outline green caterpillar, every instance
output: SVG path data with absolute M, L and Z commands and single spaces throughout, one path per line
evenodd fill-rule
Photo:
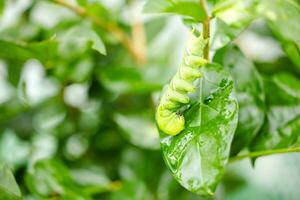
M 177 72 L 172 79 L 165 92 L 162 96 L 156 112 L 156 119 L 159 129 L 168 134 L 173 136 L 178 134 L 184 129 L 185 125 L 185 120 L 183 114 L 179 112 L 179 109 L 190 101 L 188 93 L 192 93 L 196 91 L 196 87 L 194 85 L 194 81 L 203 76 L 199 69 L 203 66 L 207 65 L 208 62 L 209 61 L 203 58 L 203 50 L 207 43 L 208 43 L 208 39 L 205 39 L 201 36 L 198 37 L 194 35 L 193 30 L 189 37 L 185 54 L 184 55 L 183 60 Z

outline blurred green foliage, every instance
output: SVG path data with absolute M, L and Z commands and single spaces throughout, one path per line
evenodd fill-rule
M 203 9 L 196 0 L 147 0 L 122 0 L 74 1 L 50 0 L 46 1 L 0 0 L 0 196 L 0 200 L 15 199 L 99 199 L 166 200 L 170 199 L 191 200 L 201 198 L 180 186 L 166 167 L 159 146 L 159 136 L 155 123 L 154 114 L 161 90 L 174 74 L 180 63 L 189 26 L 200 30 L 199 21 L 205 20 Z M 207 0 L 213 18 L 211 22 L 211 58 L 232 74 L 239 103 L 239 122 L 231 150 L 233 156 L 240 152 L 295 147 L 300 145 L 300 125 L 299 121 L 300 107 L 300 6 L 297 0 Z M 240 162 L 229 165 L 216 193 L 215 199 L 282 199 L 295 200 L 299 198 L 300 175 L 298 170 L 300 165 L 299 154 L 258 160 L 254 170 L 249 162 Z M 182 17 L 149 14 L 149 12 L 178 14 Z M 186 173 L 193 168 L 192 164 L 185 168 Z

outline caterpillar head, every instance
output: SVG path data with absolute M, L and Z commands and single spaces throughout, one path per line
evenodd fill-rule
M 179 134 L 184 128 L 185 124 L 185 121 L 184 116 L 175 112 L 165 109 L 160 106 L 159 106 L 157 111 L 156 114 L 156 118 L 157 124 L 160 130 L 161 130 L 165 133 L 172 136 Z
M 189 36 L 187 45 L 187 49 L 192 55 L 196 55 L 202 57 L 203 55 L 203 50 L 208 43 L 209 42 L 209 38 L 205 39 L 203 38 L 202 33 L 198 38 L 193 32 L 195 31 L 192 31 Z

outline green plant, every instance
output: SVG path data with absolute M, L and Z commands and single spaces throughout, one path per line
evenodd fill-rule
M 297 0 L 105 0 L 98 1 L 78 0 L 55 0 L 39 1 L 5 0 L 0 2 L 0 187 L 0 199 L 72 199 L 161 200 L 230 199 L 276 199 L 297 200 L 299 196 L 299 154 L 258 158 L 264 156 L 285 153 L 300 152 L 300 6 Z
M 232 90 L 231 80 L 226 80 L 226 75 L 219 70 L 217 70 L 206 80 L 214 83 L 214 87 L 204 88 L 209 83 L 205 83 L 206 76 L 200 79 L 197 88 L 199 94 L 192 98 L 197 99 L 193 102 L 189 103 L 188 97 L 183 97 L 175 99 L 180 103 L 189 104 L 185 111 L 178 116 L 179 109 L 178 105 L 172 103 L 170 108 L 175 110 L 169 111 L 165 114 L 166 118 L 161 122 L 162 111 L 161 106 L 169 103 L 165 99 L 172 99 L 174 93 L 169 92 L 174 84 L 172 79 L 168 90 L 163 94 L 161 102 L 158 108 L 158 115 L 157 120 L 158 126 L 162 131 L 161 135 L 162 139 L 161 144 L 166 162 L 177 180 L 187 189 L 202 195 L 210 195 L 214 193 L 218 182 L 220 182 L 225 166 L 229 157 L 229 152 L 230 146 L 237 123 L 237 104 L 231 96 L 235 96 Z M 278 140 L 272 137 L 265 140 L 265 134 L 261 134 L 254 140 L 253 139 L 262 125 L 263 119 L 263 111 L 264 97 L 260 75 L 253 69 L 251 63 L 245 66 L 243 55 L 238 50 L 227 48 L 217 52 L 214 59 L 217 62 L 225 65 L 233 75 L 235 79 L 237 92 L 246 92 L 251 96 L 247 97 L 250 101 L 246 102 L 239 101 L 240 107 L 240 119 L 234 142 L 231 151 L 233 155 L 237 154 L 243 147 L 253 140 L 254 146 L 258 146 L 260 142 L 267 140 L 264 145 L 271 140 Z M 200 5 L 198 11 L 204 13 L 200 20 L 193 15 L 192 10 L 184 14 L 189 16 L 192 24 L 202 22 L 203 34 L 209 39 L 209 30 L 210 22 L 214 17 L 209 15 L 207 9 L 205 1 L 199 1 Z M 160 1 L 161 3 L 149 1 L 148 7 L 153 7 L 153 11 L 160 11 L 164 7 L 163 12 L 169 11 L 182 14 L 178 5 L 193 4 L 196 6 L 197 1 L 185 2 Z M 245 1 L 227 1 L 223 2 L 217 2 L 213 14 L 221 18 L 227 11 L 239 4 L 249 10 Z M 245 126 L 244 116 L 249 114 L 247 110 L 249 106 L 257 106 L 259 118 L 248 130 L 243 127 Z M 289 144 L 293 144 L 297 140 L 292 138 L 292 133 L 296 134 L 298 139 L 299 126 L 292 130 L 288 129 L 289 133 L 284 133 L 284 135 L 289 135 L 285 140 L 283 136 L 278 143 L 284 143 L 283 147 L 287 146 L 284 140 L 293 141 Z M 239 72 L 242 72 L 243 68 L 249 66 L 249 72 L 253 71 L 249 76 L 249 81 L 245 83 L 245 80 Z M 206 53 L 206 58 L 208 59 L 209 44 L 204 49 L 200 49 L 201 45 L 197 45 L 201 52 L 194 53 L 200 56 Z M 236 59 L 229 61 L 227 55 L 231 53 L 236 54 Z M 193 87 L 180 89 L 185 92 L 195 92 Z M 243 24 L 241 19 L 232 19 L 244 26 L 249 22 Z M 260 6 L 257 2 L 252 1 L 250 7 Z M 175 135 L 179 133 L 179 136 L 169 137 L 164 135 L 164 133 Z M 183 114 L 189 123 L 184 127 L 184 119 Z M 153 5 L 165 5 L 158 8 Z M 273 134 L 275 130 L 273 128 L 269 134 Z M 239 59 L 242 63 L 240 69 Z M 299 104 L 299 100 L 296 100 L 297 104 Z M 282 129 L 287 131 L 287 127 Z M 268 3 L 263 1 L 261 4 Z M 266 95 L 273 96 L 271 93 Z M 296 120 L 293 124 L 297 123 L 297 117 Z M 201 66 L 199 63 L 195 66 Z M 285 93 L 284 97 L 288 97 Z M 292 123 L 289 118 L 289 123 Z

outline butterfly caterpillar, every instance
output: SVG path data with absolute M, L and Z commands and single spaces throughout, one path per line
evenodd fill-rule
M 189 37 L 186 50 L 184 55 L 183 60 L 177 72 L 172 79 L 166 90 L 162 96 L 156 112 L 156 118 L 157 124 L 160 130 L 167 134 L 174 136 L 181 132 L 184 128 L 185 124 L 185 120 L 183 114 L 178 111 L 183 105 L 188 104 L 190 100 L 188 94 L 196 91 L 196 87 L 193 85 L 194 81 L 203 76 L 199 69 L 207 64 L 209 61 L 203 58 L 203 50 L 207 43 L 208 43 L 208 39 L 205 39 L 201 36 L 198 37 L 194 35 L 193 30 Z

